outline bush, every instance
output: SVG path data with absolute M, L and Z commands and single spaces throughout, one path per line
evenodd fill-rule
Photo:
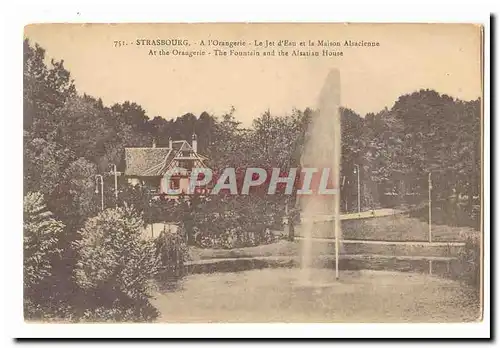
M 188 251 L 184 236 L 184 232 L 180 230 L 176 232 L 171 232 L 164 229 L 161 233 L 155 240 L 156 251 L 160 261 L 161 275 L 169 278 L 172 277 L 176 278 L 184 275 L 184 265 L 188 258 Z
M 141 231 L 144 223 L 141 216 L 130 207 L 120 207 L 115 209 L 107 209 L 95 217 L 87 220 L 83 228 L 78 232 L 82 239 L 74 243 L 78 258 L 75 270 L 75 277 L 77 283 L 84 293 L 85 303 L 80 304 L 85 310 L 82 317 L 96 320 L 147 321 L 153 320 L 158 313 L 149 305 L 150 280 L 157 274 L 159 262 L 153 241 L 145 241 L 141 239 Z
M 206 229 L 201 230 L 197 227 L 195 227 L 195 240 L 198 247 L 206 248 L 229 249 L 246 246 L 248 246 L 251 239 L 247 232 L 244 231 L 240 226 L 227 228 L 223 227 L 216 232 L 212 230 Z M 217 219 L 213 224 L 217 227 Z M 222 225 L 225 222 L 220 221 Z
M 53 315 L 57 305 L 58 299 L 54 297 L 53 263 L 60 257 L 61 250 L 57 247 L 59 238 L 65 227 L 63 223 L 54 219 L 51 212 L 47 210 L 42 193 L 28 193 L 23 200 L 24 220 L 23 224 L 24 242 L 23 246 L 24 252 L 24 272 L 23 276 L 24 284 L 24 304 L 25 316 L 28 318 L 40 318 Z
M 216 196 L 203 199 L 193 208 L 194 212 L 192 220 L 194 239 L 195 245 L 204 248 L 222 248 L 226 249 L 255 246 L 274 242 L 276 238 L 271 231 L 282 227 L 282 220 L 284 213 L 282 205 L 257 196 Z
M 116 300 L 112 305 L 97 306 L 85 310 L 79 319 L 83 321 L 96 322 L 114 322 L 118 321 L 127 322 L 137 322 L 152 321 L 157 318 L 158 312 L 156 308 L 150 304 L 149 300 L 144 300 L 129 302 L 128 304 L 124 304 L 123 299 Z
M 481 280 L 481 239 L 478 233 L 472 236 L 468 236 L 465 242 L 465 246 L 459 256 L 462 267 L 460 278 L 467 283 L 480 290 Z

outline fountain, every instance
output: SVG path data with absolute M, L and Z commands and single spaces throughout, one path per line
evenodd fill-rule
M 329 323 L 376 322 L 418 322 L 469 321 L 477 319 L 478 308 L 474 302 L 463 301 L 464 287 L 462 283 L 423 274 L 397 272 L 389 270 L 379 271 L 345 269 L 339 282 L 338 263 L 340 241 L 339 193 L 332 195 L 299 195 L 299 204 L 302 210 L 302 237 L 298 251 L 301 258 L 300 268 L 268 267 L 237 271 L 237 263 L 248 266 L 248 260 L 230 257 L 221 260 L 213 259 L 214 265 L 201 274 L 191 274 L 182 280 L 182 290 L 158 293 L 152 301 L 161 313 L 160 322 L 184 322 L 188 323 L 229 322 Z M 330 168 L 331 187 L 338 188 L 341 149 L 340 136 L 340 81 L 339 72 L 334 70 L 329 73 L 319 98 L 318 108 L 309 127 L 305 146 L 301 160 L 303 167 Z M 316 236 L 336 241 L 335 255 L 336 271 L 321 266 L 322 256 L 332 257 L 331 243 L 318 242 Z M 272 259 L 256 256 L 263 263 L 273 265 Z M 225 270 L 232 264 L 233 272 L 219 272 L 216 265 Z M 201 260 L 202 265 L 208 260 Z
M 321 171 L 324 167 L 330 169 L 329 184 L 335 188 L 339 188 L 340 159 L 341 155 L 341 124 L 339 108 L 340 102 L 340 74 L 338 70 L 331 70 L 327 77 L 319 97 L 317 110 L 314 112 L 306 134 L 306 138 L 300 164 L 305 168 L 317 168 Z M 340 191 L 333 195 L 326 195 L 316 194 L 299 196 L 299 201 L 304 228 L 301 250 L 301 284 L 317 284 L 320 280 L 311 278 L 314 259 L 319 257 L 324 247 L 321 243 L 314 243 L 314 238 L 335 238 L 335 250 L 336 280 L 339 276 L 338 264 L 340 241 Z

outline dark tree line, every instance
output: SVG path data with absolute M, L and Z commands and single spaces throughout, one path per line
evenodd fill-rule
M 210 159 L 209 165 L 216 171 L 227 167 L 279 167 L 285 169 L 298 166 L 307 125 L 313 110 L 293 110 L 287 115 L 273 115 L 268 111 L 256 116 L 250 128 L 243 128 L 233 115 L 234 109 L 219 117 L 204 112 L 198 116 L 188 113 L 170 121 L 158 116 L 150 118 L 140 105 L 128 101 L 108 107 L 99 99 L 77 93 L 69 71 L 65 69 L 63 61 L 52 61 L 46 65 L 44 50 L 37 45 L 33 46 L 26 40 L 24 44 L 24 105 L 25 191 L 39 191 L 47 197 L 49 208 L 69 226 L 81 224 L 86 217 L 95 215 L 99 205 L 93 191 L 95 187 L 94 175 L 109 172 L 112 164 L 117 164 L 120 171 L 124 169 L 124 147 L 150 147 L 154 138 L 159 146 L 168 146 L 169 138 L 190 140 L 193 133 L 198 134 L 198 150 Z M 481 152 L 481 100 L 464 102 L 428 89 L 400 96 L 392 108 L 361 116 L 351 109 L 341 109 L 342 133 L 342 152 L 341 173 L 343 210 L 355 210 L 357 198 L 357 178 L 354 172 L 356 163 L 361 167 L 360 176 L 363 208 L 368 209 L 389 204 L 388 197 L 398 197 L 397 204 L 404 203 L 409 193 L 416 197 L 416 203 L 425 201 L 428 173 L 432 172 L 433 194 L 436 200 L 464 200 L 469 212 L 480 194 Z M 112 189 L 112 177 L 106 174 L 107 188 Z M 112 192 L 107 192 L 106 201 L 114 204 Z

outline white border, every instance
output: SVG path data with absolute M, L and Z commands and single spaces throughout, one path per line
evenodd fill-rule
M 477 1 L 466 6 L 461 1 L 448 1 L 444 3 L 428 0 L 413 1 L 402 3 L 398 1 L 352 1 L 327 5 L 327 1 L 288 1 L 274 2 L 258 0 L 235 3 L 231 1 L 184 1 L 173 5 L 167 2 L 135 1 L 116 1 L 108 5 L 101 1 L 87 0 L 75 5 L 62 1 L 17 1 L 12 4 L 23 12 L 3 11 L 7 18 L 4 25 L 5 35 L 1 59 L 5 59 L 4 100 L 2 161 L 4 169 L 0 171 L 0 182 L 4 183 L 2 199 L 4 250 L 4 280 L 2 289 L 9 334 L 13 337 L 138 337 L 153 338 L 176 337 L 283 337 L 287 338 L 306 337 L 382 337 L 489 337 L 490 312 L 489 283 L 490 181 L 489 96 L 489 13 L 491 9 Z M 22 39 L 23 26 L 29 23 L 50 22 L 219 22 L 311 21 L 324 22 L 442 22 L 484 23 L 485 27 L 485 64 L 484 171 L 485 175 L 484 184 L 485 276 L 485 309 L 483 322 L 467 324 L 185 324 L 86 324 L 25 324 L 22 319 L 22 226 L 22 145 L 21 141 L 22 119 Z

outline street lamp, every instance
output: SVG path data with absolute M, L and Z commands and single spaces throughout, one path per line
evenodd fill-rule
M 354 173 L 357 174 L 357 198 L 358 214 L 360 214 L 360 170 L 359 165 L 355 164 L 354 163 L 355 170 L 354 168 Z
M 101 209 L 103 212 L 104 208 L 104 199 L 103 180 L 103 176 L 98 174 L 98 175 L 95 176 L 95 180 L 96 186 L 95 193 L 97 194 L 99 193 L 98 184 L 100 180 L 101 192 Z
M 118 187 L 117 178 L 118 174 L 121 174 L 121 172 L 117 172 L 117 168 L 116 164 L 113 164 L 113 170 L 112 174 L 114 175 L 114 183 L 115 197 L 116 207 L 118 207 Z
M 428 225 L 429 240 L 430 244 L 432 241 L 432 236 L 431 221 L 432 217 L 431 208 L 431 195 L 432 187 L 431 172 L 429 172 L 428 175 L 428 206 L 429 226 Z

